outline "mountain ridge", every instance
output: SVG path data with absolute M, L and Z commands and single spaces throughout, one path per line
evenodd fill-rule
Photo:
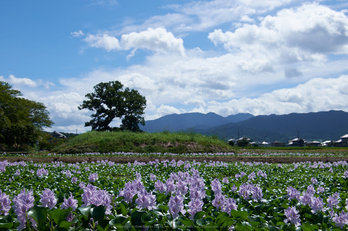
M 338 140 L 340 136 L 348 133 L 348 113 L 341 110 L 332 110 L 328 111 L 303 113 L 293 113 L 282 115 L 274 115 L 276 114 L 254 116 L 247 113 L 242 113 L 225 117 L 212 113 L 205 114 L 199 113 L 174 114 L 165 116 L 155 120 L 150 121 L 146 121 L 146 125 L 140 128 L 146 132 L 160 132 L 165 130 L 170 132 L 181 131 L 191 131 L 206 135 L 215 135 L 222 139 L 227 140 L 231 138 L 236 138 L 244 136 L 252 139 L 256 141 L 269 141 L 267 142 L 280 141 L 285 142 L 298 136 L 298 133 L 301 138 L 309 140 Z

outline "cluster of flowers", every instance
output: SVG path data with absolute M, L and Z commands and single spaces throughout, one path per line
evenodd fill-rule
M 41 177 L 46 175 L 47 177 L 48 173 L 48 170 L 43 168 L 39 168 L 38 170 L 37 168 L 36 175 L 39 177 Z
M 324 192 L 324 188 L 319 186 L 316 191 L 312 184 L 308 186 L 306 191 L 301 194 L 298 190 L 290 186 L 287 189 L 287 195 L 289 199 L 293 200 L 297 200 L 303 205 L 307 205 L 311 208 L 311 212 L 314 214 L 320 211 L 324 212 L 329 210 L 329 215 L 338 227 L 343 228 L 344 224 L 348 224 L 348 213 L 342 211 L 338 214 L 334 212 L 334 208 L 337 209 L 340 202 L 340 197 L 339 193 L 334 193 L 333 195 L 329 195 L 325 204 L 323 200 L 320 196 L 315 197 L 315 192 L 320 193 Z M 286 219 L 284 220 L 286 223 L 289 222 L 297 226 L 301 225 L 298 212 L 295 207 L 292 206 L 285 210 Z M 311 178 L 312 183 L 317 183 L 317 180 L 315 178 Z M 346 201 L 346 205 L 345 209 L 348 210 L 348 198 Z

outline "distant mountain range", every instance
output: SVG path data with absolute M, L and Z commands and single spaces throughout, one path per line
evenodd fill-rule
M 340 136 L 348 134 L 348 113 L 343 111 L 326 111 L 328 112 L 304 113 L 294 113 L 286 115 L 278 115 L 256 116 L 246 113 L 231 115 L 227 117 L 223 117 L 214 113 L 210 113 L 206 114 L 198 113 L 174 114 L 165 116 L 155 120 L 147 121 L 145 125 L 140 128 L 147 132 L 157 132 L 168 131 L 172 132 L 179 131 L 191 131 L 207 135 L 216 135 L 220 138 L 226 140 L 231 138 L 246 137 L 250 138 L 255 141 L 266 141 L 271 142 L 276 141 L 285 142 L 298 136 L 306 140 L 338 140 Z

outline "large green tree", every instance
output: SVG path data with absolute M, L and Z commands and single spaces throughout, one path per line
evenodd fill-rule
M 29 100 L 21 97 L 21 92 L 13 89 L 11 85 L 5 82 L 0 81 L 0 143 L 6 144 L 10 149 L 15 148 L 15 149 L 24 148 L 37 142 L 43 127 L 50 127 L 53 123 L 49 117 L 49 113 L 44 105 L 41 103 Z
M 122 122 L 120 129 L 124 130 L 139 131 L 139 124 L 146 125 L 143 116 L 146 105 L 146 99 L 137 90 L 126 88 L 123 91 L 123 85 L 118 81 L 111 81 L 109 82 L 102 82 L 94 86 L 94 92 L 84 95 L 87 99 L 78 107 L 80 110 L 84 109 L 88 109 L 95 112 L 91 116 L 91 120 L 85 123 L 85 126 L 91 126 L 93 130 L 101 131 L 110 130 L 118 130 L 109 126 L 112 120 L 118 117 Z

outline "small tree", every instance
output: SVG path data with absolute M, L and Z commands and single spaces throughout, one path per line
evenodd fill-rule
M 26 148 L 27 145 L 32 145 L 38 141 L 38 138 L 43 127 L 49 127 L 54 123 L 49 118 L 49 113 L 44 105 L 41 103 L 18 97 L 21 96 L 20 91 L 14 90 L 12 88 L 8 83 L 0 81 L 0 143 L 4 143 L 10 148 L 20 149 Z
M 137 90 L 126 88 L 123 91 L 123 85 L 118 81 L 111 81 L 109 82 L 103 82 L 94 86 L 94 92 L 84 95 L 87 99 L 79 106 L 79 110 L 88 109 L 95 112 L 91 115 L 92 119 L 84 124 L 87 126 L 91 126 L 93 130 L 101 131 L 110 130 L 116 130 L 119 128 L 112 128 L 108 125 L 117 117 L 122 120 L 121 129 L 124 130 L 139 131 L 139 124 L 146 125 L 143 116 L 146 105 L 146 100 L 144 96 L 140 95 Z
M 237 141 L 237 146 L 239 147 L 243 147 L 243 148 L 247 146 L 249 143 L 249 139 L 245 137 L 242 138 Z

